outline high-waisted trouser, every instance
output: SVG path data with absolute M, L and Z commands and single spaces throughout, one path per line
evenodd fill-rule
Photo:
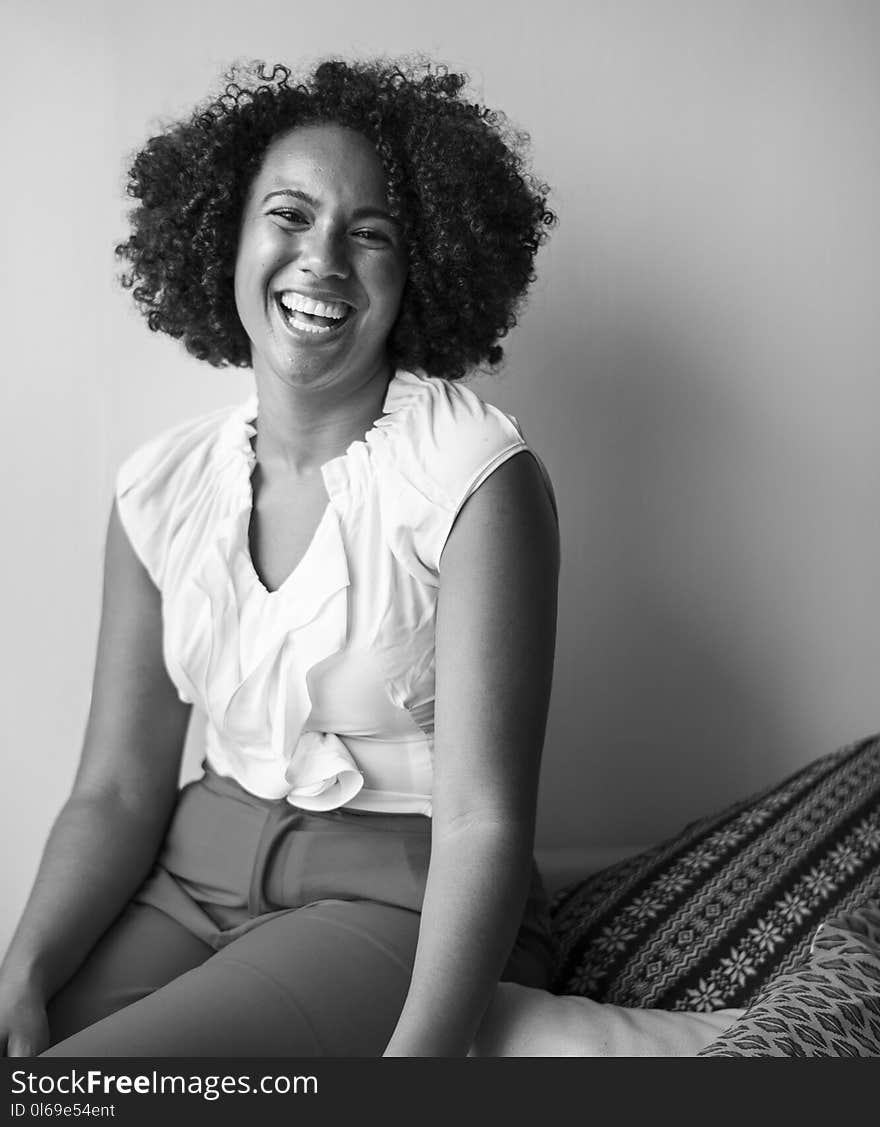
M 49 1006 L 50 1056 L 380 1056 L 402 1009 L 411 975 L 430 851 L 430 820 L 420 815 L 369 814 L 340 810 L 317 814 L 253 796 L 232 781 L 209 773 L 183 789 L 158 863 L 149 879 Z M 541 916 L 541 889 L 537 881 L 504 978 L 529 985 L 546 986 L 550 952 Z

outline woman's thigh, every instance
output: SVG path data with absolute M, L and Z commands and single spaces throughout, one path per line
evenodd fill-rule
M 134 903 L 129 905 L 96 945 L 74 976 L 49 1002 L 48 1013 L 51 1043 L 59 1042 L 115 1012 L 136 1002 L 204 961 L 213 954 L 213 949 L 163 912 L 153 907 Z
M 52 1047 L 47 1055 L 111 1057 L 379 1056 L 391 1036 L 405 999 L 411 975 L 419 923 L 418 913 L 367 901 L 326 901 L 272 917 L 173 981 Z

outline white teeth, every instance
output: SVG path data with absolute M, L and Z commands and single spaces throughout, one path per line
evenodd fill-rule
M 288 310 L 338 320 L 346 316 L 350 309 L 349 305 L 343 302 L 326 302 L 316 301 L 293 291 L 286 291 L 280 295 L 280 301 Z
M 293 316 L 290 320 L 293 325 L 298 329 L 314 334 L 324 334 L 331 331 L 332 326 L 320 326 L 306 322 L 299 317 Z

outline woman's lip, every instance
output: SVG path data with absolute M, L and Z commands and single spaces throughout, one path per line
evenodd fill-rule
M 291 319 L 292 313 L 282 304 L 279 294 L 274 297 L 274 306 L 285 330 L 298 341 L 313 344 L 319 344 L 336 338 L 343 332 L 355 311 L 352 306 L 350 312 L 340 321 L 338 325 L 324 328 L 317 331 L 299 327 Z

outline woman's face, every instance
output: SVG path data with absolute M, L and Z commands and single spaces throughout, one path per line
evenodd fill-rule
M 363 135 L 343 127 L 329 124 L 298 127 L 276 138 L 268 149 L 259 172 L 251 186 L 243 213 L 235 269 L 235 297 L 239 316 L 251 342 L 254 371 L 258 377 L 275 377 L 294 387 L 357 387 L 387 370 L 387 341 L 399 309 L 406 276 L 406 257 L 401 231 L 388 208 L 384 171 L 375 149 Z

